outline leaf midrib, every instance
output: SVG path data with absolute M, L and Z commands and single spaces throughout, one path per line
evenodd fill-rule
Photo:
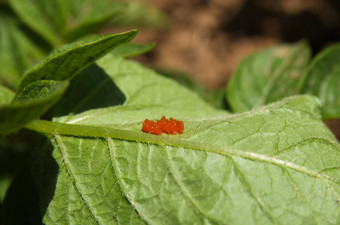
M 35 120 L 26 125 L 26 128 L 42 133 L 50 135 L 60 135 L 99 138 L 112 138 L 130 141 L 140 142 L 162 146 L 179 147 L 187 149 L 209 152 L 233 158 L 233 157 L 237 157 L 254 161 L 269 163 L 284 168 L 288 168 L 307 175 L 319 179 L 328 184 L 333 183 L 339 185 L 340 181 L 314 171 L 302 166 L 289 162 L 271 157 L 266 155 L 243 151 L 238 149 L 219 146 L 215 146 L 210 144 L 196 142 L 170 137 L 153 135 L 140 132 L 117 129 L 105 127 L 90 126 L 84 125 L 65 124 L 54 122 L 39 120 Z

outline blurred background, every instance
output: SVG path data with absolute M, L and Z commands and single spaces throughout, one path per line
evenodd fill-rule
M 152 67 L 167 69 L 176 69 L 189 75 L 209 90 L 215 88 L 224 87 L 235 68 L 243 58 L 253 52 L 278 43 L 295 42 L 304 39 L 308 40 L 315 54 L 328 45 L 340 40 L 340 1 L 336 0 L 240 0 L 190 0 L 186 1 L 174 0 L 170 1 L 152 0 L 145 0 L 145 2 L 163 12 L 168 17 L 168 24 L 162 30 L 142 29 L 137 38 L 139 42 L 155 42 L 156 46 L 154 50 L 140 59 Z

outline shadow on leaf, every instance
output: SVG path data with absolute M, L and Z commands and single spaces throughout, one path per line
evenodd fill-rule
M 60 101 L 51 109 L 47 113 L 44 117 L 44 119 L 50 119 L 54 117 L 64 116 L 70 114 L 77 114 L 88 110 L 108 107 L 123 104 L 126 98 L 109 76 L 100 67 L 95 64 L 93 64 L 72 80 L 68 89 L 65 93 Z
M 42 218 L 45 214 L 50 201 L 53 197 L 55 190 L 57 174 L 58 174 L 59 167 L 52 155 L 53 147 L 50 141 L 46 139 L 41 149 L 31 156 L 33 157 L 23 166 L 14 179 L 8 190 L 3 206 L 3 213 L 4 217 L 3 220 L 4 224 L 42 224 Z

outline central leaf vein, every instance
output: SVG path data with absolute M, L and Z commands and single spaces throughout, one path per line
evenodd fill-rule
M 260 162 L 268 163 L 285 168 L 289 168 L 299 172 L 316 178 L 328 183 L 340 184 L 340 180 L 335 179 L 294 163 L 282 160 L 269 156 L 252 152 L 243 151 L 238 149 L 220 146 L 217 146 L 210 144 L 190 141 L 174 137 L 160 136 L 153 135 L 140 132 L 123 130 L 105 127 L 90 126 L 84 125 L 65 124 L 40 120 L 36 120 L 26 125 L 26 128 L 51 135 L 65 135 L 82 137 L 103 138 L 111 138 L 136 142 L 141 142 L 163 146 L 180 147 L 188 149 L 210 152 L 230 157 L 238 157 Z

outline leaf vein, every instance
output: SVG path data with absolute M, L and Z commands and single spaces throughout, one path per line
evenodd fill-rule
M 57 147 L 61 155 L 65 165 L 65 168 L 71 180 L 72 185 L 74 186 L 76 191 L 79 195 L 82 200 L 85 204 L 84 204 L 89 211 L 91 216 L 94 220 L 99 221 L 99 220 L 93 213 L 89 203 L 86 200 L 83 195 L 80 191 L 77 185 L 76 178 L 74 177 L 70 167 L 68 165 L 68 160 L 65 154 L 66 154 L 66 152 L 65 145 L 64 147 L 60 137 L 57 134 L 55 137 Z

